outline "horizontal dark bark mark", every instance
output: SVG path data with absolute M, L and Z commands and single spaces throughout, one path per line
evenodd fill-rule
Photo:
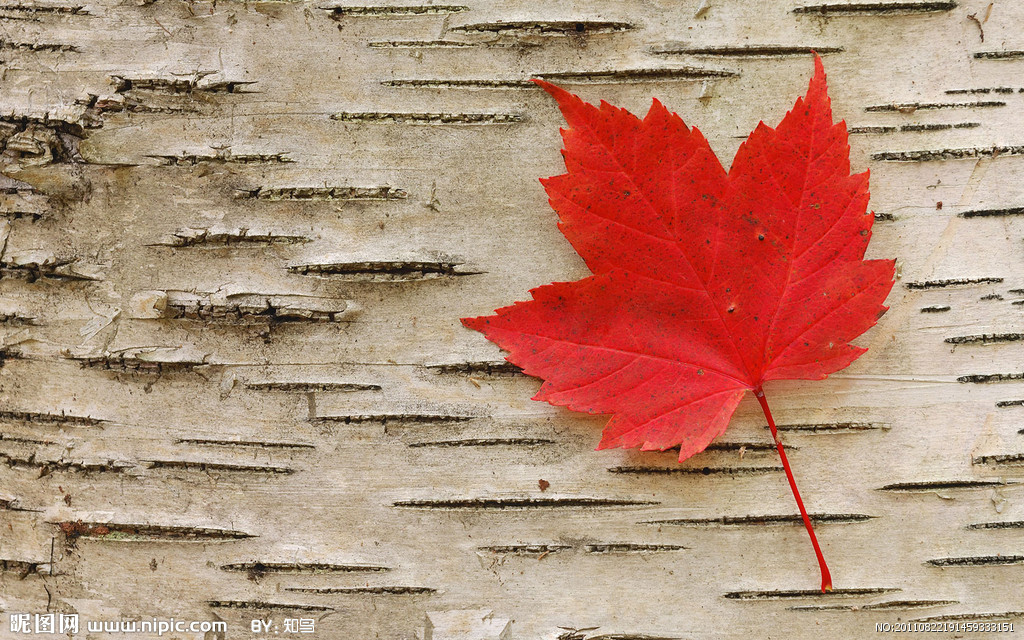
M 393 502 L 394 507 L 449 510 L 494 510 L 544 508 L 589 508 L 654 505 L 661 503 L 654 501 L 627 499 L 575 497 L 536 498 L 532 497 L 510 497 L 508 498 L 481 498 L 422 500 L 407 500 Z
M 688 518 L 646 521 L 640 524 L 647 524 L 701 527 L 716 526 L 743 526 L 796 525 L 803 526 L 802 516 L 797 514 L 779 515 L 724 516 L 716 518 Z M 820 513 L 808 515 L 815 525 L 832 524 L 849 524 L 867 521 L 878 517 L 864 514 L 839 514 Z
M 531 48 L 541 45 L 520 40 L 501 40 L 467 41 L 436 39 L 438 40 L 408 40 L 374 41 L 369 42 L 368 46 L 374 48 L 470 48 L 474 47 L 495 48 Z
M 418 586 L 396 586 L 335 587 L 286 587 L 285 590 L 291 592 L 317 594 L 350 594 L 357 595 L 361 594 L 372 595 L 430 595 L 438 592 L 437 588 Z
M 877 603 L 860 605 L 842 604 L 812 605 L 805 605 L 788 607 L 789 610 L 798 611 L 856 610 L 908 610 L 946 606 L 959 604 L 959 601 L 951 600 L 893 600 Z
M 463 447 L 521 446 L 535 446 L 557 444 L 555 440 L 540 438 L 467 438 L 465 439 L 419 442 L 407 444 L 411 448 L 421 448 L 425 447 L 438 448 Z
M 86 522 L 79 521 L 65 521 L 56 523 L 59 529 L 69 541 L 83 537 L 107 540 L 151 540 L 190 541 L 237 540 L 255 537 L 254 535 L 240 531 L 228 529 L 181 526 L 166 526 L 146 524 Z
M 213 446 L 229 446 L 271 448 L 296 449 L 315 449 L 316 445 L 305 443 L 301 443 L 247 440 L 210 439 L 202 438 L 180 438 L 175 441 L 179 444 L 208 445 Z
M 296 162 L 285 153 L 255 154 L 232 154 L 229 149 L 210 154 L 150 155 L 145 156 L 156 160 L 163 166 L 194 166 L 202 164 L 241 164 L 246 165 L 269 164 L 287 164 Z
M 23 444 L 46 445 L 52 445 L 57 443 L 50 440 L 45 440 L 20 436 L 16 436 L 0 433 L 0 442 L 9 442 Z
M 255 246 L 279 244 L 298 244 L 311 242 L 312 238 L 300 235 L 279 235 L 271 233 L 252 232 L 247 229 L 241 229 L 234 231 L 214 232 L 207 229 L 193 229 L 189 228 L 176 231 L 163 241 L 154 243 L 151 246 L 190 247 L 208 245 L 221 246 Z
M 214 72 L 197 73 L 189 78 L 133 78 L 117 75 L 111 75 L 111 81 L 115 87 L 115 92 L 122 94 L 131 91 L 144 91 L 174 94 L 184 94 L 196 92 L 205 93 L 242 93 L 249 86 L 256 83 L 252 81 L 232 81 L 204 82 L 204 78 Z
M 19 580 L 23 580 L 33 573 L 37 573 L 41 564 L 47 564 L 38 562 L 9 559 L 0 558 L 0 573 L 13 573 L 17 575 Z
M 222 565 L 220 569 L 227 572 L 242 572 L 257 576 L 272 573 L 299 574 L 311 573 L 315 574 L 328 573 L 349 573 L 382 572 L 390 571 L 389 567 L 377 565 L 318 563 L 313 562 L 297 563 L 263 562 L 253 562 L 237 563 Z
M 1024 453 L 1014 453 L 1012 454 L 1001 454 L 977 456 L 972 459 L 972 464 L 1005 465 L 1018 466 L 1024 464 Z
M 888 484 L 877 489 L 881 491 L 906 492 L 927 492 L 940 490 L 973 489 L 986 488 L 1009 485 L 1018 483 L 1013 481 L 991 480 L 938 480 L 934 481 L 909 482 Z
M 950 311 L 951 307 L 947 305 L 931 305 L 933 306 L 923 307 L 920 310 L 921 313 L 941 313 Z
M 527 79 L 432 79 L 424 78 L 422 79 L 399 79 L 382 81 L 380 85 L 398 88 L 482 88 L 505 89 L 539 89 L 538 85 Z
M 659 47 L 652 48 L 651 53 L 665 55 L 686 55 L 732 57 L 783 57 L 808 55 L 814 52 L 820 55 L 843 52 L 844 47 L 819 46 L 757 45 L 692 46 L 682 44 L 670 44 Z
M 974 52 L 974 58 L 979 59 L 995 59 L 999 60 L 1018 59 L 1024 58 L 1024 50 L 1005 50 L 1001 51 L 990 51 Z
M 1004 279 L 1000 277 L 982 277 L 978 278 L 959 278 L 909 282 L 905 285 L 908 289 L 915 290 L 937 289 L 957 286 L 961 286 L 1002 283 Z
M 502 545 L 478 547 L 478 550 L 501 555 L 546 555 L 574 548 L 570 545 L 548 544 L 521 544 L 519 545 Z
M 675 551 L 686 550 L 690 548 L 682 545 L 662 544 L 607 543 L 597 543 L 593 544 L 586 544 L 583 548 L 584 552 L 590 554 L 637 553 L 664 552 L 671 552 Z
M 1017 145 L 1013 146 L 999 146 L 984 148 L 970 148 L 884 152 L 875 153 L 870 157 L 874 160 L 902 162 L 922 162 L 999 157 L 1020 155 L 1024 154 L 1024 145 Z
M 891 2 L 844 3 L 809 5 L 794 8 L 791 12 L 801 14 L 852 15 L 893 15 L 950 11 L 958 5 L 952 0 L 943 1 Z
M 979 556 L 955 557 L 932 559 L 925 562 L 928 565 L 942 567 L 975 566 L 995 566 L 1017 564 L 1024 564 L 1024 556 L 1020 555 L 993 555 L 991 556 Z
M 985 383 L 1002 382 L 1024 380 L 1024 373 L 997 373 L 995 374 L 974 374 L 957 377 L 957 382 L 964 383 Z
M 163 315 L 167 318 L 209 322 L 250 324 L 255 323 L 329 323 L 342 322 L 348 319 L 351 302 L 347 300 L 333 300 L 334 305 L 323 304 L 321 299 L 313 299 L 312 304 L 302 296 L 277 296 L 269 294 L 247 294 L 218 299 L 212 296 L 193 296 L 169 298 Z
M 675 68 L 642 68 L 599 71 L 542 73 L 536 76 L 548 81 L 570 83 L 591 83 L 649 81 L 666 80 L 697 80 L 713 78 L 721 78 L 738 76 L 739 72 L 720 69 L 709 69 L 697 67 L 679 67 Z
M 853 127 L 849 129 L 849 134 L 882 134 L 902 132 L 917 132 L 940 131 L 955 129 L 967 129 L 980 127 L 980 123 L 974 122 L 965 122 L 961 123 L 912 124 L 897 126 L 873 126 Z
M 1004 333 L 1000 334 L 982 334 L 948 337 L 943 341 L 947 343 L 961 345 L 964 344 L 993 344 L 1019 341 L 1024 340 L 1024 334 L 1018 333 Z
M 302 275 L 325 276 L 338 276 L 347 279 L 377 281 L 408 281 L 477 275 L 483 272 L 463 268 L 463 263 L 450 261 L 380 260 L 304 264 L 292 265 L 287 268 L 290 272 Z
M 84 5 L 55 5 L 24 3 L 26 4 L 6 4 L 0 5 L 0 12 L 7 12 L 31 14 L 37 13 L 42 14 L 81 15 L 91 15 Z
M 978 299 L 982 301 L 996 300 L 1000 300 L 1000 301 L 1004 299 L 1002 295 L 995 293 L 991 293 L 983 296 Z
M 999 521 L 995 522 L 974 523 L 967 526 L 968 529 L 1024 529 L 1024 521 Z
M 471 362 L 445 363 L 423 365 L 428 369 L 441 374 L 469 374 L 483 376 L 491 376 L 522 375 L 522 368 L 506 361 L 475 361 Z
M 926 103 L 915 102 L 909 103 L 896 103 L 868 106 L 863 109 L 867 112 L 897 112 L 910 113 L 920 110 L 927 110 L 965 108 L 986 108 L 1007 106 L 1005 101 L 973 101 L 971 102 L 960 102 Z
M 348 382 L 246 382 L 245 387 L 252 390 L 269 391 L 296 392 L 306 393 L 315 392 L 345 392 L 380 391 L 382 386 L 375 384 Z
M 1018 215 L 1024 214 L 1024 207 L 1010 207 L 1004 208 L 964 211 L 957 215 L 964 218 L 987 217 L 998 217 Z
M 895 220 L 895 216 L 890 213 L 875 213 L 874 216 L 876 222 L 890 222 Z
M 568 21 L 501 21 L 467 24 L 450 27 L 449 32 L 472 34 L 489 33 L 507 35 L 581 36 L 621 32 L 636 29 L 635 25 L 625 22 L 588 20 Z
M 316 416 L 313 421 L 339 423 L 356 425 L 373 423 L 385 425 L 392 424 L 440 424 L 464 422 L 476 419 L 479 416 L 440 414 L 393 413 L 381 413 L 377 414 L 362 414 L 328 415 Z
M 979 94 L 988 94 L 992 93 L 999 94 L 1012 94 L 1017 91 L 1011 87 L 986 87 L 984 88 L 975 88 L 953 89 L 947 90 L 943 93 L 950 95 Z
M 35 316 L 29 316 L 15 312 L 13 313 L 0 313 L 0 324 L 7 326 L 37 326 L 40 324 L 38 320 Z
M 37 470 L 40 478 L 55 472 L 74 473 L 122 473 L 135 467 L 133 463 L 122 461 L 109 460 L 104 462 L 90 462 L 70 460 L 37 460 L 34 453 L 28 456 L 18 456 L 0 451 L 0 464 L 5 464 L 9 467 L 14 468 Z
M 1024 611 L 1008 611 L 1004 612 L 991 612 L 971 613 L 951 614 L 911 619 L 907 622 L 922 623 L 950 622 L 967 621 L 980 621 L 1009 620 L 1015 618 L 1024 617 Z
M 20 498 L 7 496 L 6 498 L 0 498 L 0 510 L 19 512 L 38 513 L 42 513 L 43 509 L 36 509 L 20 506 Z
M 722 451 L 737 452 L 741 451 L 748 452 L 776 452 L 776 444 L 768 442 L 754 442 L 742 441 L 740 442 L 713 442 L 705 449 L 709 451 Z M 799 450 L 799 447 L 786 444 L 786 451 L 794 451 Z M 671 450 L 678 450 L 677 446 Z
M 0 410 L 0 420 L 33 423 L 39 423 L 63 426 L 101 426 L 106 420 L 86 416 L 61 413 L 52 413 L 10 410 Z
M 407 16 L 430 15 L 460 13 L 471 10 L 468 6 L 458 5 L 372 5 L 368 6 L 329 6 L 321 8 L 330 12 L 333 17 L 338 19 L 349 16 L 372 17 Z
M 606 469 L 609 473 L 643 475 L 757 475 L 781 472 L 785 469 L 781 466 L 736 467 L 732 466 L 713 467 L 709 466 L 701 467 L 658 467 L 636 466 L 619 466 Z
M 84 368 L 93 368 L 117 372 L 159 375 L 165 373 L 186 372 L 209 364 L 203 360 L 150 360 L 120 353 L 113 353 L 100 356 L 66 356 L 70 359 L 76 360 Z
M 78 46 L 62 43 L 52 43 L 28 42 L 4 40 L 0 40 L 0 49 L 7 50 L 33 52 L 79 52 Z
M 1024 399 L 1017 399 L 1013 400 L 996 401 L 996 407 L 1003 408 L 1007 407 L 1020 406 L 1024 406 Z
M 799 424 L 785 424 L 777 425 L 777 429 L 781 431 L 812 433 L 842 433 L 881 430 L 886 431 L 890 429 L 890 425 L 882 423 L 837 422 L 835 423 Z M 767 424 L 763 428 L 768 429 Z
M 753 591 L 736 591 L 723 594 L 724 598 L 739 600 L 797 599 L 807 598 L 816 599 L 827 599 L 841 597 L 850 597 L 871 596 L 902 591 L 898 588 L 882 588 L 857 588 L 835 589 L 826 593 L 818 589 L 808 590 L 775 590 Z
M 259 474 L 292 474 L 296 472 L 294 468 L 270 465 L 250 465 L 227 463 L 220 463 L 179 460 L 142 460 L 152 469 L 175 469 L 206 472 L 237 472 Z
M 681 640 L 681 637 L 671 636 L 660 636 L 638 633 L 613 633 L 611 634 L 605 634 L 586 636 L 586 640 Z M 568 640 L 581 640 L 585 637 L 582 635 L 563 635 L 558 637 Z M 586 629 L 580 629 L 579 632 L 586 632 Z
M 34 262 L 16 263 L 9 261 L 0 261 L 0 279 L 9 278 L 24 280 L 30 283 L 40 280 L 69 281 L 97 281 L 103 279 L 93 275 L 75 270 L 80 260 L 77 256 L 69 258 L 63 258 L 47 259 L 41 262 Z
M 453 113 L 431 112 L 339 112 L 331 115 L 330 119 L 342 122 L 377 123 L 394 123 L 432 125 L 472 125 L 513 124 L 523 122 L 527 117 L 522 113 Z
M 408 195 L 406 191 L 387 186 L 364 187 L 344 186 L 327 186 L 323 187 L 261 187 L 253 189 L 235 190 L 236 199 L 252 199 L 274 201 L 386 201 L 407 199 Z
M 334 609 L 326 606 L 306 604 L 259 601 L 213 600 L 208 600 L 207 605 L 212 608 L 244 609 L 267 610 L 290 610 L 320 612 L 334 611 Z

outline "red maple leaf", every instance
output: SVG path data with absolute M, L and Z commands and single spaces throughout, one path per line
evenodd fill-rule
M 703 137 L 655 99 L 644 119 L 602 101 L 598 108 L 547 82 L 534 80 L 556 99 L 570 128 L 562 130 L 567 173 L 541 181 L 560 220 L 559 227 L 594 275 L 578 281 L 545 285 L 532 290 L 533 300 L 498 309 L 494 315 L 462 320 L 510 353 L 506 359 L 545 381 L 534 399 L 588 413 L 612 414 L 598 448 L 631 447 L 660 451 L 679 445 L 681 461 L 703 450 L 724 430 L 745 392 L 752 389 L 762 405 L 821 566 L 823 590 L 831 588 L 831 581 L 761 389 L 766 381 L 780 379 L 820 379 L 845 367 L 866 350 L 848 343 L 876 323 L 893 283 L 894 260 L 863 260 L 874 216 L 868 211 L 868 172 L 851 175 L 846 122 L 833 123 L 822 62 L 815 55 L 815 72 L 807 92 L 774 130 L 760 122 L 739 149 L 727 174 Z

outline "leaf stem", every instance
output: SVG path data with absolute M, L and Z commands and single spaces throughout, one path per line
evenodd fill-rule
M 755 395 L 759 402 L 766 418 L 784 468 L 787 478 L 801 515 L 806 529 L 810 537 L 819 565 L 822 581 L 821 592 L 829 592 L 833 590 L 831 576 L 818 542 L 809 516 L 805 508 L 800 495 L 789 463 L 781 441 L 778 435 L 777 428 L 767 402 L 762 387 L 758 385 L 754 390 Z

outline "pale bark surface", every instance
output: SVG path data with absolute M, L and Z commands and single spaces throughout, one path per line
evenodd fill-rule
M 759 638 L 776 629 L 793 638 L 869 637 L 876 622 L 1017 620 L 1024 610 L 1022 463 L 1024 263 L 1022 228 L 1024 8 L 1010 1 L 866 3 L 799 12 L 810 3 L 713 0 L 555 3 L 469 2 L 455 6 L 336 8 L 311 2 L 101 2 L 0 4 L 2 183 L 0 198 L 0 334 L 0 610 L 79 612 L 84 618 L 153 617 L 229 621 L 228 638 L 248 638 L 251 618 L 315 617 L 318 638 L 410 638 L 428 628 L 436 639 L 458 637 L 459 610 L 491 609 L 512 638 L 642 637 Z M 879 214 L 868 256 L 900 258 L 888 315 L 859 341 L 869 353 L 828 381 L 774 383 L 766 388 L 831 567 L 837 592 L 817 595 L 817 567 L 756 401 L 746 398 L 719 445 L 679 466 L 671 452 L 594 451 L 603 421 L 529 400 L 539 383 L 503 365 L 501 351 L 458 321 L 525 298 L 530 287 L 582 277 L 587 270 L 560 233 L 537 178 L 561 173 L 559 114 L 550 97 L 524 81 L 539 73 L 583 96 L 645 112 L 653 95 L 705 133 L 725 164 L 760 118 L 774 125 L 807 87 L 812 47 L 824 53 L 835 114 L 850 124 L 853 167 L 871 170 L 872 208 Z

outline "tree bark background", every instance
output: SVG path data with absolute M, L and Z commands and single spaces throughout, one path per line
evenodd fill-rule
M 412 638 L 428 613 L 482 608 L 510 621 L 513 638 L 669 637 L 748 638 L 780 630 L 795 638 L 873 636 L 876 622 L 1017 620 L 1023 615 L 1022 386 L 1022 224 L 1024 7 L 1004 1 L 825 4 L 720 0 L 355 6 L 308 2 L 109 2 L 0 4 L 0 136 L 3 140 L 0 236 L 0 611 L 77 612 L 85 619 L 169 617 L 229 622 L 228 638 L 249 638 L 252 618 L 314 617 L 320 638 Z M 643 114 L 654 95 L 704 133 L 725 164 L 760 118 L 773 126 L 807 87 L 813 48 L 823 54 L 836 116 L 849 122 L 854 170 L 870 169 L 876 224 L 868 257 L 900 258 L 888 314 L 858 342 L 871 350 L 851 367 L 825 381 L 772 383 L 767 391 L 835 579 L 835 593 L 817 594 L 817 567 L 754 397 L 746 399 L 719 444 L 679 466 L 672 452 L 594 451 L 604 420 L 529 401 L 539 384 L 503 363 L 501 351 L 458 322 L 525 297 L 532 286 L 586 276 L 582 262 L 558 231 L 538 178 L 562 173 L 558 109 L 528 78 L 543 76 L 594 102 L 601 99 Z

